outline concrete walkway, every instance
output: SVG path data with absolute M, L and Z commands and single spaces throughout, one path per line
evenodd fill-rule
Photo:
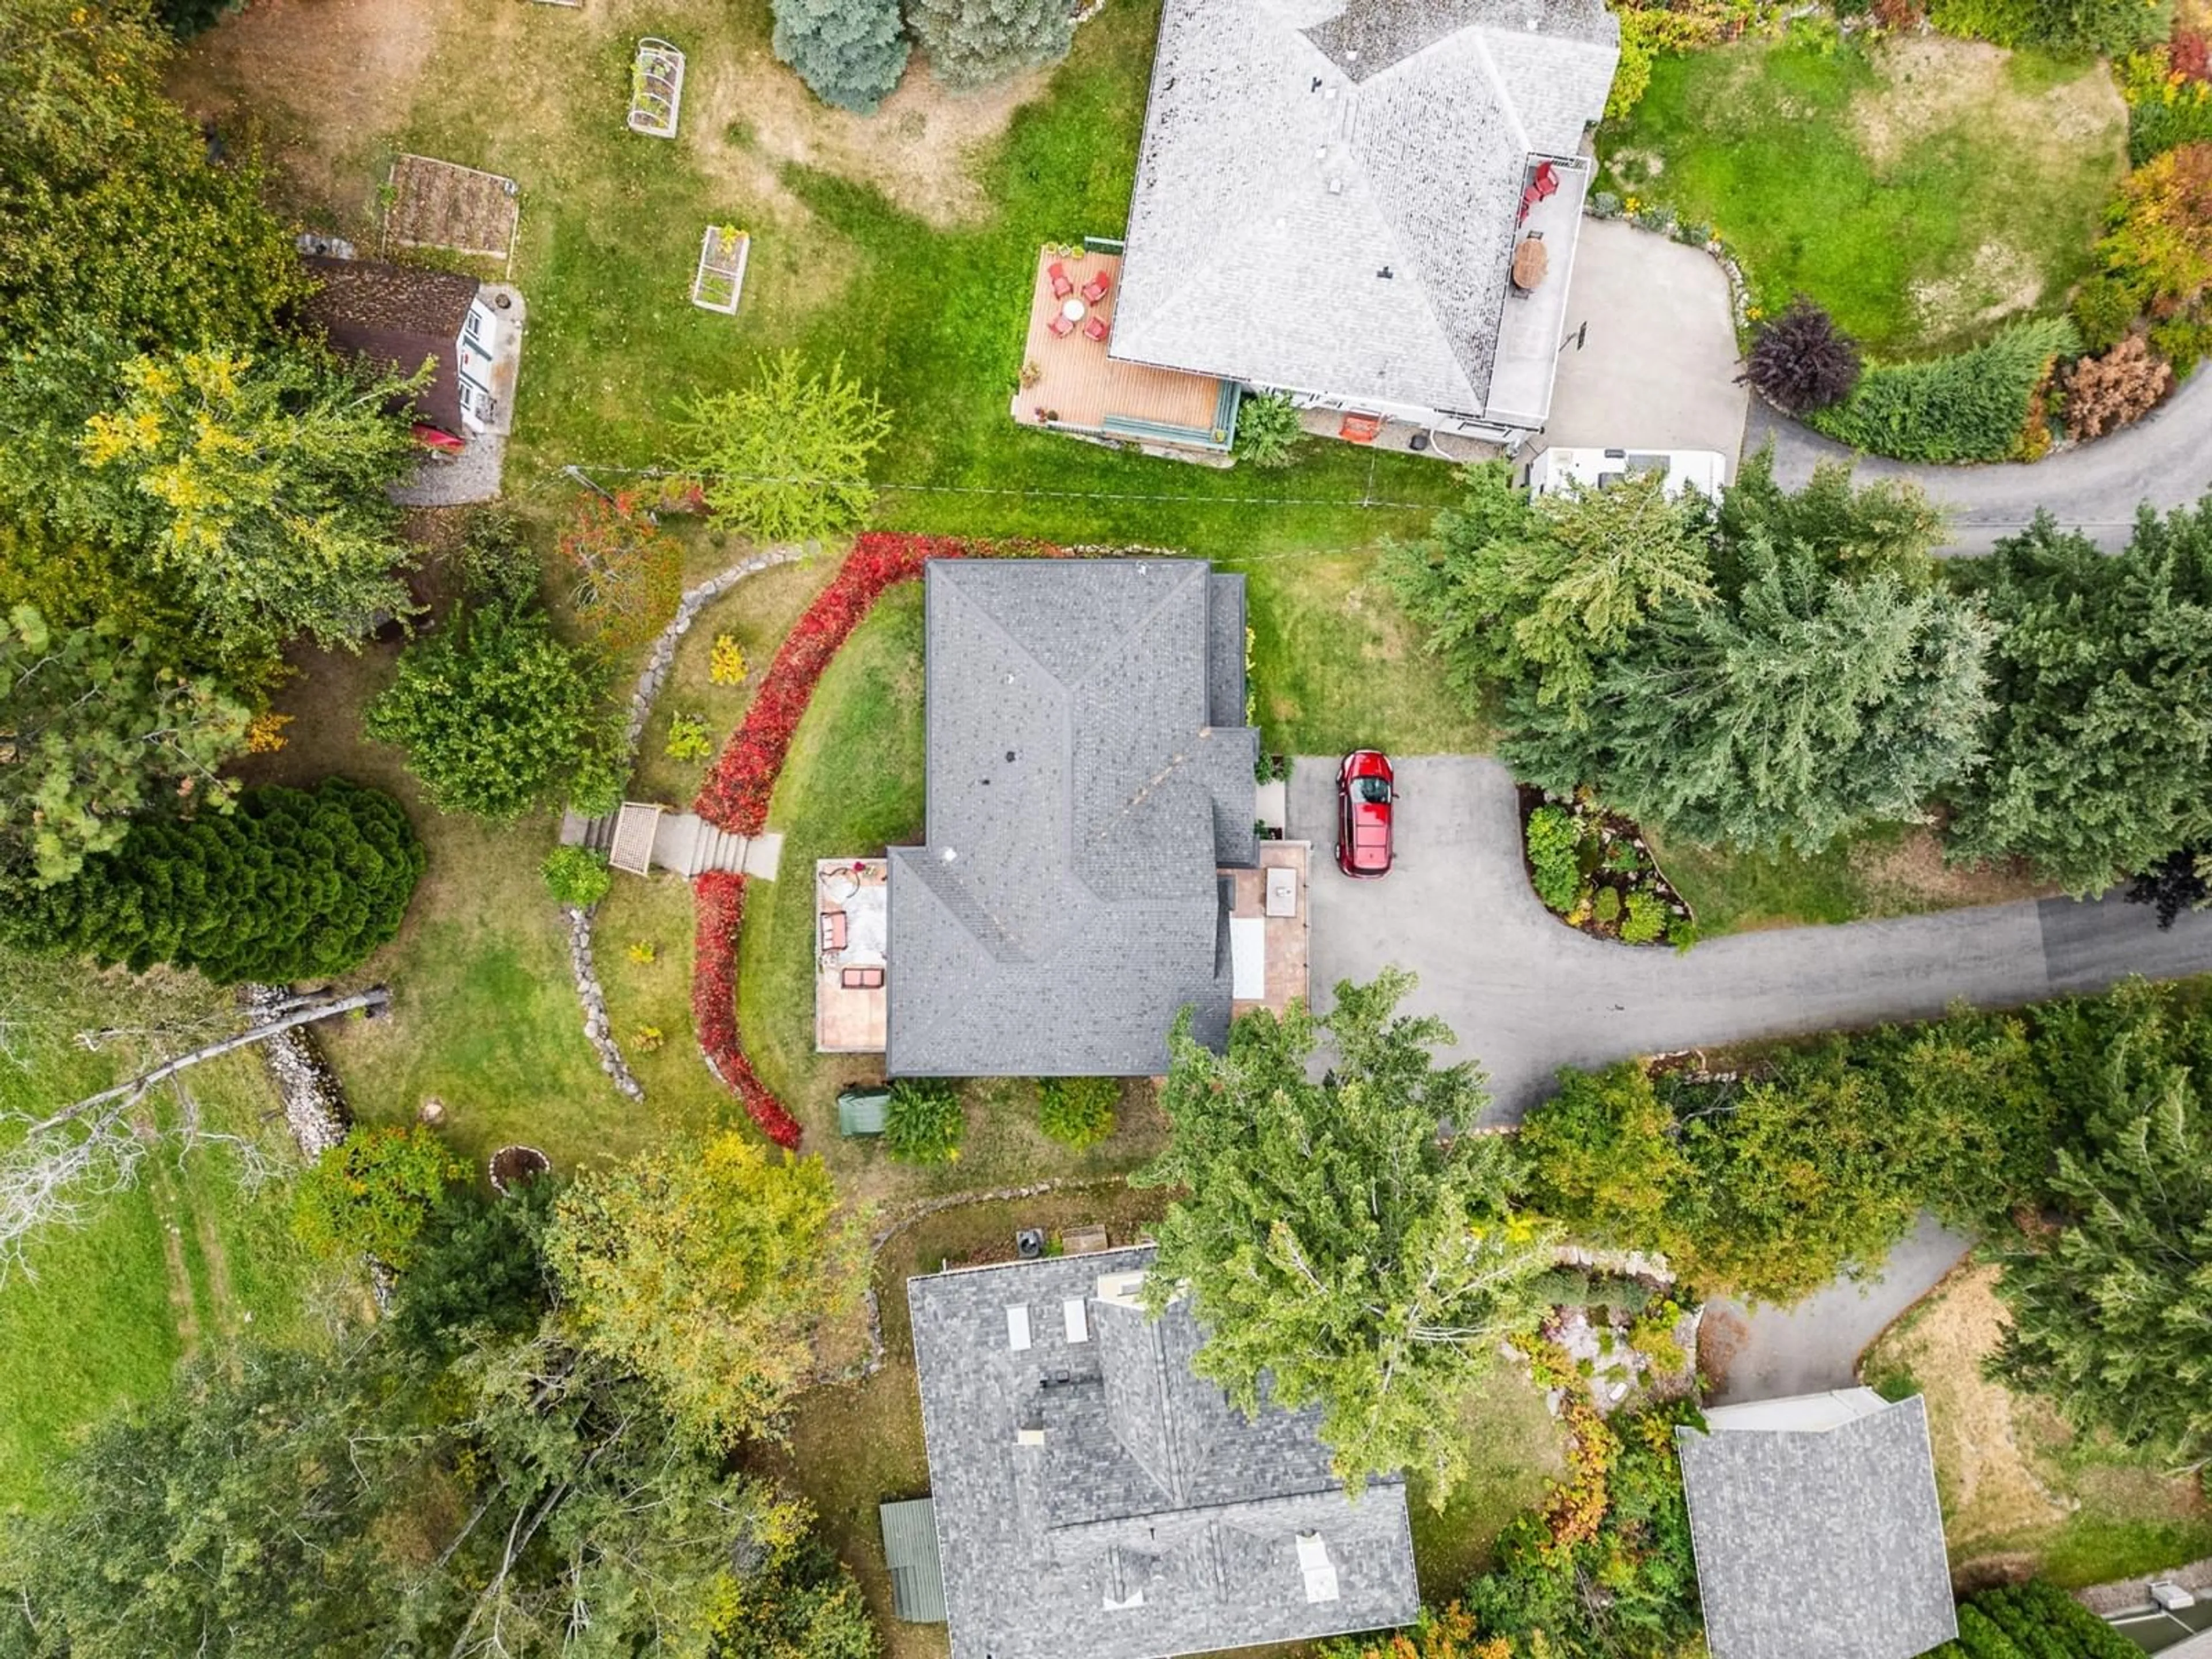
M 2149 908 L 2112 900 L 2022 902 L 1892 921 L 1750 933 L 1707 941 L 1687 953 L 1601 941 L 1566 927 L 1538 903 L 1525 877 L 1514 783 L 1503 766 L 1482 757 L 1434 757 L 1401 760 L 1396 868 L 1381 881 L 1352 882 L 1334 866 L 1334 757 L 1300 757 L 1294 765 L 1289 801 L 1289 833 L 1316 844 L 1311 886 L 1313 1000 L 1323 1010 L 1338 980 L 1364 981 L 1392 963 L 1415 970 L 1421 981 L 1408 1006 L 1443 1016 L 1459 1039 L 1454 1056 L 1477 1060 L 1492 1079 L 1491 1122 L 1513 1122 L 1548 1091 L 1556 1069 L 1752 1038 L 1939 1016 L 1954 1000 L 1999 1006 L 2105 987 L 2134 973 L 2160 979 L 2212 971 L 2212 913 L 2186 913 L 2162 935 Z
M 1700 1334 L 1700 1352 L 1706 1374 L 1717 1384 L 1707 1395 L 1707 1404 L 1726 1404 L 1795 1395 L 1856 1385 L 1859 1355 L 1887 1326 L 1939 1282 L 1968 1252 L 1972 1243 L 1923 1214 L 1914 1231 L 1893 1249 L 1879 1275 L 1863 1282 L 1840 1279 L 1792 1306 L 1751 1308 L 1722 1297 L 1706 1303 Z
M 1869 457 L 1863 458 L 1779 414 L 1760 399 L 1752 398 L 1742 453 L 1748 458 L 1771 441 L 1776 448 L 1776 478 L 1790 489 L 1803 483 L 1822 460 L 1854 461 L 1859 478 L 1903 477 L 1915 483 L 1951 513 L 1952 537 L 1945 552 L 1961 555 L 1985 554 L 1997 540 L 2027 528 L 2039 507 L 2047 508 L 2064 528 L 2081 529 L 2108 551 L 2125 544 L 2141 501 L 2162 510 L 2194 503 L 2212 487 L 2212 373 L 2198 372 L 2148 419 L 2106 437 L 2032 465 L 1925 466 Z

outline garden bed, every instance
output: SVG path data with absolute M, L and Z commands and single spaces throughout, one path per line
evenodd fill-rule
M 684 53 L 667 41 L 650 37 L 639 40 L 634 61 L 628 123 L 630 130 L 650 136 L 673 138 L 677 130 L 685 68 Z
M 705 229 L 691 292 L 692 303 L 697 307 L 725 314 L 735 314 L 741 299 L 750 245 L 750 235 L 731 226 L 710 225 Z
M 1670 944 L 1684 949 L 1696 938 L 1695 920 L 1686 902 L 1663 874 L 1644 835 L 1633 822 L 1600 806 L 1583 790 L 1569 799 L 1556 799 L 1540 789 L 1523 784 L 1518 789 L 1526 871 L 1539 900 L 1569 925 L 1593 936 L 1626 944 Z

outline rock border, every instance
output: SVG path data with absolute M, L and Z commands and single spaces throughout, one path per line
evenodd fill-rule
M 775 544 L 684 591 L 672 617 L 657 636 L 635 682 L 629 700 L 623 748 L 625 777 L 635 769 L 635 756 L 653 708 L 672 667 L 674 654 L 702 611 L 750 576 L 819 554 L 821 542 Z M 646 1095 L 611 1030 L 603 985 L 597 975 L 592 933 L 594 908 L 568 907 L 570 965 L 576 994 L 584 1015 L 582 1031 L 598 1055 L 600 1067 L 618 1092 L 632 1101 L 642 1102 Z

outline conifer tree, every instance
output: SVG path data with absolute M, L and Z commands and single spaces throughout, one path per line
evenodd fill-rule
M 1008 79 L 1022 71 L 1064 58 L 1073 43 L 1073 24 L 1068 0 L 913 0 L 908 20 L 929 58 L 933 72 L 950 88 L 967 89 Z
M 896 0 L 775 0 L 773 48 L 778 58 L 791 66 L 816 96 L 829 105 L 864 115 L 873 114 L 902 77 L 909 53 Z

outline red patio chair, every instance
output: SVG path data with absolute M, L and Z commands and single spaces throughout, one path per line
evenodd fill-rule
M 1074 283 L 1066 274 L 1062 262 L 1055 261 L 1047 267 L 1047 274 L 1051 283 L 1053 295 L 1055 300 L 1064 300 L 1074 292 Z
M 1094 314 L 1084 325 L 1084 332 L 1087 337 L 1097 342 L 1103 343 L 1107 340 L 1110 331 L 1107 320 L 1103 317 Z
M 1056 313 L 1048 323 L 1048 332 L 1055 337 L 1063 339 L 1073 332 L 1077 325 L 1073 321 L 1062 313 Z
M 836 911 L 822 914 L 821 921 L 823 950 L 832 951 L 844 950 L 847 941 L 847 912 Z
M 1082 296 L 1090 304 L 1095 306 L 1103 300 L 1111 287 L 1110 275 L 1103 270 L 1095 275 L 1091 282 L 1085 284 L 1081 290 Z
M 1547 199 L 1559 190 L 1559 183 L 1555 166 L 1551 161 L 1544 161 L 1537 167 L 1533 182 L 1540 200 Z

